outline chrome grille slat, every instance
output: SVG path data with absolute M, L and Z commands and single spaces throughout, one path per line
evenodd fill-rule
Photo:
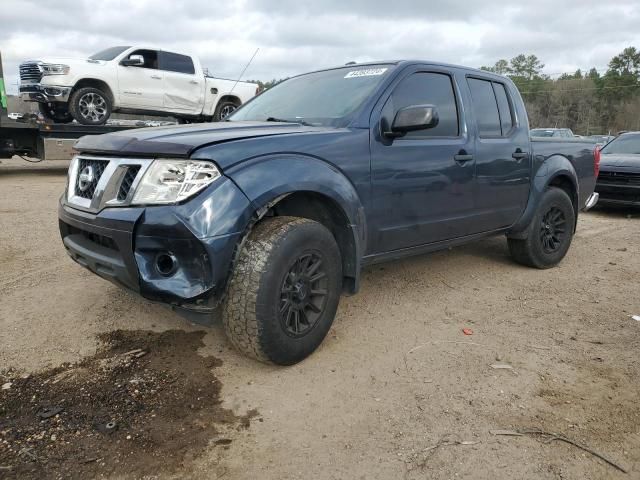
M 72 161 L 69 171 L 69 177 L 67 193 L 67 201 L 76 208 L 96 213 L 106 207 L 129 206 L 134 191 L 153 159 L 102 157 L 87 155 L 76 155 Z
M 75 183 L 75 195 L 88 199 L 92 199 L 99 181 L 109 162 L 104 160 L 92 160 L 84 158 L 81 158 L 78 164 L 78 176 Z M 81 187 L 80 174 L 87 168 L 92 169 L 93 175 L 92 173 L 93 179 L 84 190 Z
M 20 65 L 19 70 L 21 83 L 39 83 L 42 77 L 42 71 L 40 65 L 36 62 L 27 62 Z
M 127 172 L 124 177 L 121 183 L 118 191 L 117 200 L 122 201 L 126 200 L 129 193 L 139 171 L 141 167 L 138 165 L 134 165 L 127 168 Z

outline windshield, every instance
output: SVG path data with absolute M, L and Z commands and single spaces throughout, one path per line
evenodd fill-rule
M 391 65 L 377 65 L 375 66 L 355 66 L 306 74 L 285 81 L 269 89 L 241 108 L 228 118 L 229 121 L 288 121 L 320 126 L 341 126 L 349 116 L 356 111 L 391 70 Z
M 530 136 L 537 137 L 553 137 L 554 135 L 554 131 L 552 130 L 536 129 L 534 129 L 530 131 Z
M 89 59 L 94 60 L 108 61 L 112 60 L 120 54 L 129 48 L 129 46 L 118 46 L 114 47 L 111 47 L 89 56 Z
M 640 154 L 640 134 L 626 134 L 618 137 L 606 145 L 601 152 L 603 154 Z

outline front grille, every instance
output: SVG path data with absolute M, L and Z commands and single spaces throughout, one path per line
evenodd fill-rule
M 68 233 L 66 235 L 81 235 L 88 240 L 96 244 L 111 250 L 118 251 L 117 245 L 111 237 L 106 236 L 83 230 L 77 228 L 73 226 L 68 224 L 64 224 Z
M 618 172 L 600 171 L 598 178 L 598 182 L 605 183 L 619 184 L 640 185 L 640 173 L 630 172 Z
M 78 163 L 78 167 L 75 186 L 75 195 L 82 198 L 89 199 L 93 198 L 98 183 L 109 161 L 105 160 L 99 160 L 80 158 Z
M 31 62 L 21 64 L 19 68 L 20 74 L 21 83 L 39 83 L 42 77 L 42 72 L 40 67 L 37 63 Z
M 134 165 L 128 167 L 125 175 L 121 183 L 118 191 L 117 198 L 120 201 L 124 201 L 129 193 L 137 175 L 140 169 L 140 165 Z

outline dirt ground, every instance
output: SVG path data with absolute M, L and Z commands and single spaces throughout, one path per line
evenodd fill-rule
M 640 211 L 600 210 L 581 215 L 577 235 L 566 259 L 558 268 L 542 272 L 512 264 L 503 237 L 451 250 L 366 269 L 360 295 L 343 298 L 333 327 L 319 351 L 300 364 L 287 368 L 268 367 L 242 357 L 229 347 L 221 327 L 192 326 L 170 311 L 124 292 L 75 265 L 65 254 L 57 232 L 56 201 L 64 187 L 66 172 L 37 166 L 29 171 L 13 161 L 0 164 L 0 380 L 9 387 L 0 391 L 0 477 L 79 478 L 370 479 L 468 478 L 481 479 L 640 479 L 640 323 L 630 317 L 640 314 Z M 554 432 L 585 446 L 628 470 L 626 474 L 574 445 L 538 434 L 494 435 L 498 429 Z M 103 431 L 110 418 L 119 426 L 112 432 Z

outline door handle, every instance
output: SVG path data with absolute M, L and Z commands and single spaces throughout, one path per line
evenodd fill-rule
M 199 84 L 198 83 L 197 81 L 193 80 L 192 80 L 188 83 L 195 85 Z
M 519 148 L 512 154 L 512 158 L 516 159 L 517 160 L 521 160 L 525 158 L 529 155 L 528 152 L 524 152 L 520 149 Z
M 455 155 L 454 156 L 454 160 L 459 163 L 463 164 L 474 159 L 472 154 L 467 154 L 466 152 L 462 151 L 461 152 Z
M 162 79 L 162 77 L 158 75 L 151 75 L 151 77 L 149 78 L 156 79 Z

